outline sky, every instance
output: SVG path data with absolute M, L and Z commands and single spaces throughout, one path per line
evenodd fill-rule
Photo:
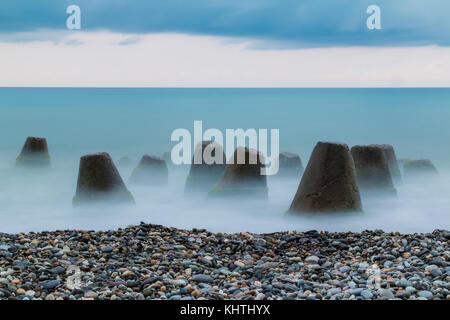
M 450 1 L 444 0 L 173 0 L 1 0 L 0 12 L 0 86 L 96 86 L 119 87 L 387 87 L 395 86 L 442 87 L 450 86 Z M 71 5 L 78 5 L 81 10 L 81 30 L 66 29 L 67 9 Z M 370 15 L 366 11 L 370 5 L 378 5 L 381 11 L 381 30 L 369 30 L 365 23 Z

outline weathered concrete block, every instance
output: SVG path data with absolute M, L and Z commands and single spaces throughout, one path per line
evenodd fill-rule
M 47 142 L 45 138 L 32 137 L 28 137 L 24 145 L 20 154 L 15 161 L 18 166 L 28 167 L 41 166 L 45 167 L 50 165 L 50 159 Z
M 196 146 L 189 173 L 186 181 L 185 190 L 187 192 L 207 192 L 218 180 L 223 173 L 226 165 L 226 158 L 221 145 L 213 141 L 203 141 Z M 194 159 L 200 159 L 199 163 L 194 163 Z
M 395 152 L 393 146 L 388 144 L 375 144 L 370 146 L 376 146 L 382 148 L 385 154 L 386 159 L 390 170 L 391 176 L 393 180 L 394 184 L 401 184 L 402 182 L 402 178 Z
M 76 194 L 73 200 L 73 206 L 96 203 L 134 203 L 134 198 L 126 187 L 117 169 L 108 153 L 98 153 L 81 157 L 79 171 Z
M 263 155 L 255 150 L 244 147 L 238 147 L 226 166 L 223 174 L 219 180 L 209 192 L 209 197 L 220 197 L 231 196 L 245 198 L 267 199 L 268 195 L 267 181 L 266 176 L 261 174 L 261 170 L 265 165 L 265 160 Z
M 300 212 L 311 213 L 328 212 L 362 211 L 362 207 L 359 190 L 357 185 L 355 167 L 351 154 L 347 145 L 343 144 L 323 142 L 319 142 L 314 149 L 308 163 L 295 196 L 290 207 L 289 212 L 293 213 Z
M 144 155 L 141 159 L 137 167 L 133 171 L 130 177 L 129 182 L 133 184 L 147 185 L 156 186 L 166 186 L 168 183 L 168 167 L 165 160 L 156 156 Z
M 279 172 L 274 176 L 281 177 L 289 177 L 298 178 L 302 174 L 304 170 L 302 162 L 300 156 L 296 154 L 288 152 L 283 152 L 279 154 Z
M 360 191 L 372 195 L 386 195 L 395 196 L 397 193 L 394 187 L 389 167 L 383 149 L 377 146 L 356 146 L 352 147 L 351 152 L 355 164 L 358 186 Z
M 410 159 L 404 163 L 403 169 L 405 177 L 409 178 L 413 178 L 419 176 L 436 176 L 438 175 L 438 171 L 437 169 L 431 161 L 432 160 L 426 159 Z

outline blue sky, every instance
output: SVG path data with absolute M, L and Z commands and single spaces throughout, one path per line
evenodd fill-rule
M 445 0 L 208 0 L 33 0 L 2 0 L 0 8 L 0 32 L 9 33 L 46 29 L 55 30 L 64 29 L 67 16 L 65 10 L 69 4 L 79 5 L 82 10 L 82 28 L 86 31 L 107 30 L 113 32 L 142 34 L 160 32 L 171 32 L 192 34 L 250 38 L 264 40 L 262 47 L 321 47 L 344 46 L 371 46 L 450 45 L 450 1 Z M 368 15 L 364 11 L 371 4 L 380 5 L 382 12 L 382 30 L 370 31 L 364 26 Z M 10 41 L 23 41 L 23 38 L 9 37 Z

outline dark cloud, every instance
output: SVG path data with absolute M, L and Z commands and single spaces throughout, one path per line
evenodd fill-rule
M 80 5 L 82 12 L 82 29 L 86 31 L 105 30 L 128 33 L 173 32 L 253 38 L 263 40 L 263 47 L 277 46 L 292 47 L 315 47 L 368 45 L 372 46 L 423 45 L 431 44 L 442 45 L 450 45 L 450 20 L 448 16 L 450 9 L 450 1 L 446 0 L 262 0 L 32 0 L 2 0 L 0 7 L 0 32 L 6 33 L 47 29 L 65 29 L 67 15 L 66 8 L 72 4 Z M 382 12 L 382 30 L 369 31 L 366 27 L 366 8 L 372 4 L 380 5 Z

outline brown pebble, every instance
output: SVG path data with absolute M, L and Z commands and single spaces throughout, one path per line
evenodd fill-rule
M 17 292 L 16 290 L 17 294 L 22 295 L 26 293 L 26 291 L 24 289 L 20 288 L 18 290 L 17 288 Z
M 197 298 L 201 296 L 202 294 L 200 290 L 194 290 L 191 294 L 192 297 Z

